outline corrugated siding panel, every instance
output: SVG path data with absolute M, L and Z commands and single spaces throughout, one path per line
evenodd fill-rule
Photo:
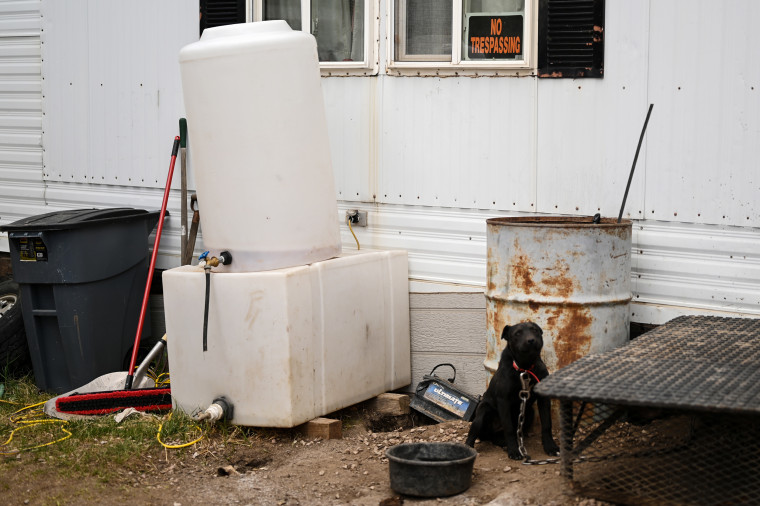
M 760 234 L 757 229 L 683 224 L 679 225 L 663 223 L 650 222 L 634 225 L 632 261 L 634 301 L 638 302 L 753 314 L 760 315 Z
M 42 180 L 42 153 L 41 140 L 42 130 L 40 20 L 40 1 L 11 1 L 0 3 L 0 182 L 0 222 L 5 224 L 38 212 L 44 207 L 44 184 Z
M 109 184 L 123 186 L 162 187 L 165 182 L 165 162 L 170 154 L 172 138 L 178 133 L 178 119 L 183 113 L 178 57 L 180 48 L 198 38 L 198 3 L 179 0 L 161 1 L 108 2 L 92 0 L 71 0 L 63 2 L 49 0 L 43 3 L 45 25 L 44 40 L 45 136 L 45 178 L 50 181 Z
M 494 213 L 462 210 L 452 210 L 405 206 L 382 205 L 369 207 L 360 205 L 359 208 L 368 210 L 368 227 L 353 227 L 362 249 L 408 249 L 410 279 L 484 286 L 486 270 L 486 229 L 485 220 Z M 346 225 L 342 223 L 341 230 L 344 249 L 356 249 L 356 244 Z M 339 202 L 339 216 L 345 216 L 345 210 L 358 207 L 354 204 Z
M 760 32 L 756 29 L 760 16 L 760 2 L 750 0 L 715 3 L 710 1 L 677 0 L 666 2 L 651 2 L 649 89 L 650 99 L 655 105 L 648 135 L 646 191 L 646 217 L 650 219 L 760 227 L 760 208 L 758 204 L 760 189 L 760 172 L 757 167 L 760 156 Z
M 695 224 L 642 221 L 634 224 L 632 254 L 632 287 L 635 303 L 642 305 L 662 305 L 676 307 L 760 315 L 760 233 L 758 229 Z M 486 219 L 498 214 L 484 211 L 450 210 L 386 205 L 368 206 L 340 203 L 339 214 L 352 206 L 368 210 L 368 228 L 354 228 L 363 249 L 407 249 L 409 253 L 409 279 L 447 283 L 459 283 L 483 288 L 486 282 Z M 344 248 L 348 250 L 357 247 L 344 224 L 341 228 Z
M 0 5 L 0 37 L 17 37 L 24 36 L 39 37 L 41 26 L 40 10 L 41 0 L 19 0 L 17 1 L 3 1 Z

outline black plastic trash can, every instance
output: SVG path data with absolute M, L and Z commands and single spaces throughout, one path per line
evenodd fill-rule
M 105 373 L 126 370 L 137 327 L 149 262 L 148 238 L 159 218 L 160 212 L 129 208 L 70 210 L 29 217 L 1 227 L 0 231 L 8 231 L 14 279 L 19 283 L 22 311 L 36 383 L 39 389 L 54 393 L 62 393 L 83 385 Z M 147 314 L 142 339 L 150 327 L 149 314 Z

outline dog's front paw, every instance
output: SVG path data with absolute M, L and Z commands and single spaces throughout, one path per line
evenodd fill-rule
M 544 450 L 547 455 L 552 456 L 559 456 L 560 450 L 558 446 L 553 439 L 550 437 L 542 441 Z
M 513 460 L 522 460 L 522 456 L 517 448 L 511 448 L 507 447 L 506 450 L 509 458 Z

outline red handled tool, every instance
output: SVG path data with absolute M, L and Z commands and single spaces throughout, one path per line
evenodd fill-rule
M 131 390 L 134 376 L 134 369 L 136 364 L 142 331 L 148 304 L 151 285 L 163 227 L 163 223 L 165 214 L 176 160 L 180 144 L 180 136 L 175 136 L 171 155 L 170 166 L 163 198 L 160 217 L 155 237 L 151 259 L 148 272 L 148 276 L 145 288 L 133 349 L 124 389 Z

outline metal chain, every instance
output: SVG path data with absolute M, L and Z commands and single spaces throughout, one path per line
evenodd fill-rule
M 523 459 L 528 460 L 529 456 L 524 446 L 523 427 L 525 419 L 525 415 L 527 404 L 531 391 L 530 378 L 527 372 L 524 371 L 520 373 L 520 380 L 522 385 L 522 389 L 519 393 L 519 397 L 521 401 L 519 414 L 518 418 L 517 429 L 518 451 Z
M 530 381 L 530 376 L 527 371 L 520 372 L 520 379 L 522 386 L 519 396 L 521 401 L 517 427 L 518 450 L 523 460 L 523 465 L 539 465 L 556 464 L 560 462 L 560 458 L 551 458 L 539 460 L 535 460 L 530 458 L 524 445 L 523 429 L 525 418 L 525 414 L 528 400 L 530 397 L 532 387 Z

